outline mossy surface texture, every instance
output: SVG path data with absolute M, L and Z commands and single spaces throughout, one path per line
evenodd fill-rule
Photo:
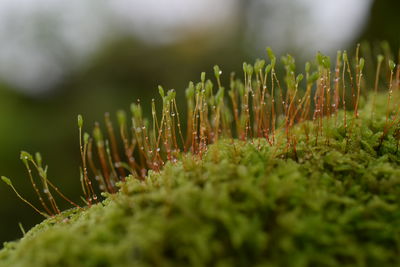
M 262 139 L 243 141 L 224 139 L 210 146 L 203 156 L 184 155 L 175 163 L 168 163 L 160 173 L 150 172 L 144 181 L 131 178 L 120 184 L 120 193 L 108 196 L 103 202 L 82 210 L 69 210 L 38 225 L 17 242 L 8 243 L 0 253 L 0 266 L 400 266 L 400 155 L 392 130 L 385 135 L 383 143 L 379 145 L 385 121 L 384 112 L 378 113 L 372 121 L 367 107 L 360 111 L 360 118 L 356 119 L 350 114 L 346 132 L 340 118 L 335 126 L 334 119 L 325 119 L 325 132 L 318 141 L 313 138 L 307 141 L 303 131 L 313 128 L 311 123 L 305 122 L 295 127 L 299 137 L 296 152 L 286 150 L 283 133 L 282 141 L 272 146 Z

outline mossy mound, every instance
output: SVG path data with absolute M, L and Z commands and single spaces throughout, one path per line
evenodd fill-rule
M 380 148 L 379 143 L 385 119 L 380 114 L 372 123 L 369 119 L 369 112 L 365 111 L 365 118 L 354 121 L 350 137 L 340 122 L 334 127 L 333 119 L 325 121 L 328 131 L 316 145 L 314 139 L 307 142 L 305 136 L 301 137 L 301 132 L 308 127 L 312 128 L 312 123 L 306 123 L 295 128 L 300 136 L 295 153 L 291 150 L 286 150 L 285 144 L 271 146 L 264 140 L 257 139 L 248 141 L 224 140 L 210 146 L 206 154 L 201 159 L 197 156 L 185 155 L 176 163 L 168 163 L 160 173 L 150 172 L 144 182 L 131 178 L 121 185 L 120 193 L 108 196 L 104 202 L 83 210 L 69 210 L 36 226 L 17 242 L 7 243 L 0 253 L 0 266 L 215 266 L 400 266 L 400 157 L 393 134 L 389 132 Z

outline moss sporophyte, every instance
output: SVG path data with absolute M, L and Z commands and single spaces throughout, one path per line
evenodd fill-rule
M 371 51 L 357 45 L 354 58 L 350 58 L 346 51 L 339 51 L 333 64 L 328 56 L 318 53 L 314 61 L 305 63 L 305 73 L 297 73 L 295 60 L 291 55 L 282 56 L 280 67 L 272 50 L 267 48 L 268 60 L 257 59 L 254 64 L 244 63 L 242 78 L 230 73 L 229 87 L 225 88 L 221 80 L 223 73 L 218 66 L 214 66 L 214 79 L 207 79 L 206 73 L 201 73 L 199 83 L 190 82 L 186 90 L 186 121 L 180 115 L 175 91 L 157 88 L 163 104 L 158 108 L 154 99 L 151 104 L 151 119 L 145 118 L 140 101 L 131 104 L 129 117 L 123 110 L 117 112 L 116 125 L 109 113 L 105 114 L 105 125 L 96 122 L 92 134 L 84 132 L 85 124 L 82 116 L 78 115 L 79 149 L 82 162 L 80 179 L 83 195 L 81 205 L 72 201 L 50 180 L 40 154 L 20 153 L 40 206 L 36 206 L 19 194 L 9 178 L 2 177 L 3 181 L 15 191 L 18 197 L 47 219 L 29 231 L 19 241 L 6 243 L 0 254 L 0 266 L 206 266 L 210 265 L 231 266 L 400 266 L 400 260 L 400 101 L 400 69 L 386 51 L 375 58 L 361 51 Z M 57 195 L 72 205 L 72 209 L 61 212 L 53 195 Z

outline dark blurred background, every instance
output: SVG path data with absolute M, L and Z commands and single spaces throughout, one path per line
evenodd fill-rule
M 265 57 L 265 46 L 270 46 L 278 53 L 291 53 L 300 61 L 312 58 L 317 50 L 334 56 L 337 49 L 353 49 L 356 43 L 365 40 L 377 43 L 386 39 L 393 48 L 399 48 L 400 36 L 399 16 L 400 0 L 279 0 L 217 0 L 169 0 L 63 1 L 41 0 L 2 0 L 0 4 L 0 174 L 12 178 L 15 185 L 25 197 L 37 203 L 24 166 L 19 160 L 20 149 L 32 152 L 40 151 L 49 167 L 49 178 L 74 200 L 78 201 L 81 194 L 79 179 L 79 153 L 76 115 L 81 112 L 85 119 L 85 127 L 89 131 L 95 120 L 102 120 L 104 112 L 130 108 L 129 104 L 139 98 L 144 103 L 150 103 L 151 99 L 157 96 L 156 86 L 160 84 L 167 89 L 175 88 L 180 98 L 189 80 L 198 80 L 201 70 L 211 74 L 212 66 L 217 63 L 223 70 L 225 76 L 232 71 L 240 72 L 242 61 L 253 62 L 256 57 Z M 19 199 L 6 185 L 0 183 L 0 243 L 22 237 L 18 222 L 27 230 L 43 219 Z

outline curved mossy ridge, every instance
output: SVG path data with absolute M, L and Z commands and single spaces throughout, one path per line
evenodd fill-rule
M 275 72 L 276 59 L 271 50 L 267 49 L 271 63 L 265 66 L 265 60 L 257 60 L 254 65 L 244 63 L 244 83 L 231 76 L 228 103 L 220 79 L 221 72 L 218 66 L 213 67 L 218 90 L 214 95 L 212 82 L 202 73 L 199 84 L 189 83 L 186 93 L 188 105 L 187 132 L 183 131 L 173 89 L 167 92 L 159 88 L 163 104 L 160 118 L 153 101 L 151 123 L 143 118 L 140 103 L 131 105 L 132 124 L 128 123 L 127 115 L 121 111 L 117 113 L 119 136 L 115 135 L 109 114 L 105 116 L 106 135 L 102 134 L 101 126 L 96 122 L 92 137 L 83 131 L 83 118 L 78 116 L 80 151 L 82 159 L 81 183 L 87 208 L 83 208 L 68 199 L 47 177 L 47 167 L 43 166 L 40 154 L 21 153 L 21 158 L 28 171 L 30 181 L 40 200 L 41 208 L 36 207 L 17 193 L 19 197 L 48 219 L 32 229 L 19 241 L 7 243 L 0 253 L 0 266 L 92 266 L 227 265 L 265 265 L 296 266 L 333 265 L 354 266 L 399 265 L 400 241 L 400 153 L 399 149 L 400 133 L 400 67 L 379 55 L 374 66 L 376 70 L 374 91 L 366 104 L 363 95 L 369 94 L 363 75 L 364 59 L 359 57 L 357 48 L 354 69 L 345 53 L 338 53 L 335 70 L 331 71 L 330 59 L 318 53 L 314 64 L 306 63 L 304 83 L 302 74 L 295 76 L 295 60 L 289 55 L 281 58 L 287 74 L 281 83 Z M 61 213 L 52 193 L 58 194 L 76 208 Z M 376 94 L 382 77 L 390 77 L 387 85 L 388 95 Z M 44 195 L 32 174 L 31 167 L 36 168 Z M 106 199 L 100 202 L 94 187 L 99 186 Z M 10 179 L 2 177 L 3 181 L 15 190 Z M 123 152 L 118 151 L 118 137 L 122 140 Z
M 370 121 L 367 110 L 360 110 L 359 127 L 355 127 L 350 140 L 345 137 L 343 123 L 330 130 L 330 144 L 307 144 L 305 138 L 300 138 L 297 147 L 297 154 L 287 155 L 286 144 L 271 146 L 263 139 L 256 139 L 251 142 L 224 140 L 210 146 L 202 158 L 188 154 L 184 155 L 175 163 L 168 163 L 160 173 L 150 172 L 143 182 L 130 176 L 125 183 L 120 183 L 121 190 L 104 201 L 84 210 L 69 210 L 38 225 L 17 242 L 8 243 L 0 253 L 0 266 L 207 266 L 212 264 L 223 266 L 275 265 L 282 266 L 398 266 L 400 262 L 400 155 L 396 148 L 397 142 L 391 131 L 381 148 L 382 153 L 378 154 L 373 147 L 378 147 L 385 122 L 384 112 L 377 112 L 376 120 Z M 307 123 L 293 127 L 295 131 L 301 132 Z M 382 98 L 377 102 L 381 107 L 384 102 Z

